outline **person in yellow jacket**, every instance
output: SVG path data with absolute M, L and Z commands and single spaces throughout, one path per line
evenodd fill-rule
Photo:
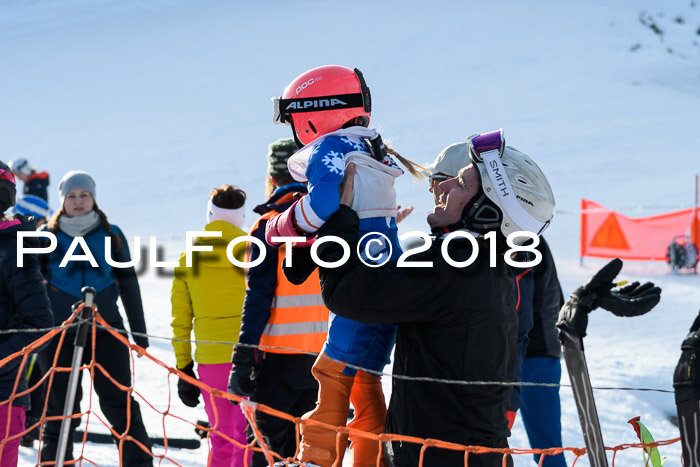
M 200 236 L 193 241 L 196 246 L 210 246 L 212 251 L 194 251 L 191 266 L 187 268 L 185 252 L 180 257 L 171 289 L 173 342 L 177 368 L 193 378 L 197 378 L 194 369 L 194 360 L 198 365 L 199 379 L 211 387 L 226 391 L 228 377 L 232 366 L 230 362 L 234 342 L 238 341 L 245 290 L 244 270 L 231 264 L 226 254 L 227 245 L 236 238 L 247 235 L 241 228 L 244 221 L 245 192 L 231 185 L 225 185 L 211 191 L 207 207 L 207 232 L 221 232 L 222 236 Z M 246 420 L 240 409 L 221 398 L 211 398 L 209 394 L 203 394 L 205 408 L 211 427 L 242 445 L 246 444 Z M 210 438 L 211 447 L 208 467 L 243 467 L 245 450 L 213 432 Z M 179 378 L 178 383 L 178 396 L 186 406 L 194 407 L 199 404 L 199 388 Z M 240 261 L 244 261 L 246 242 L 239 242 L 233 249 L 234 256 Z M 221 343 L 197 343 L 193 361 L 190 341 L 193 328 L 195 341 L 212 341 Z

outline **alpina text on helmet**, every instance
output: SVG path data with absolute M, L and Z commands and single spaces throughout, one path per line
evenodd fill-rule
M 340 105 L 347 107 L 348 103 L 336 98 L 332 98 L 330 99 L 312 99 L 300 101 L 294 101 L 290 103 L 285 109 L 286 111 L 293 110 L 302 110 L 310 108 L 325 108 L 332 107 Z

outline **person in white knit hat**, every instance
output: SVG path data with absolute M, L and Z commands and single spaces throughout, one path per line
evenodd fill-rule
M 173 342 L 177 368 L 188 376 L 197 379 L 194 367 L 196 361 L 199 380 L 211 387 L 226 391 L 227 383 L 232 364 L 231 357 L 234 343 L 238 342 L 243 304 L 246 288 L 243 269 L 233 265 L 227 257 L 226 251 L 229 243 L 246 234 L 241 228 L 245 219 L 244 205 L 246 200 L 245 192 L 232 185 L 224 185 L 211 191 L 207 204 L 205 232 L 222 232 L 220 237 L 196 237 L 194 245 L 211 247 L 211 251 L 196 251 L 191 266 L 187 268 L 185 252 L 180 256 L 171 290 Z M 224 435 L 242 445 L 246 444 L 246 422 L 240 408 L 221 398 L 212 399 L 208 393 L 203 393 L 204 407 L 213 431 L 209 438 L 211 445 L 208 465 L 212 467 L 243 467 L 245 451 L 219 434 Z M 187 406 L 194 407 L 199 404 L 200 388 L 180 378 L 177 385 L 179 398 Z M 244 260 L 246 241 L 235 244 L 233 254 L 240 261 Z M 197 343 L 193 358 L 190 341 L 193 329 L 196 341 L 214 341 L 223 343 Z

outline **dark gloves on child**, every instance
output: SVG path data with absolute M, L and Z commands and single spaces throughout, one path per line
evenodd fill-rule
M 196 407 L 199 403 L 200 389 L 196 386 L 179 377 L 177 385 L 179 398 L 187 407 Z M 198 379 L 194 371 L 194 362 L 191 362 L 183 368 L 178 368 L 182 373 L 195 379 Z
M 227 391 L 232 394 L 240 396 L 252 396 L 254 392 L 254 381 L 256 374 L 255 370 L 258 364 L 259 352 L 256 348 L 239 345 L 235 345 L 232 360 L 233 365 L 229 377 Z M 231 401 L 235 404 L 238 402 Z
M 615 258 L 598 271 L 586 284 L 576 289 L 561 309 L 557 326 L 581 337 L 585 337 L 588 321 L 588 313 L 594 309 L 600 306 L 618 316 L 628 317 L 641 315 L 651 310 L 660 300 L 661 289 L 648 282 L 641 285 L 637 282 L 613 291 L 615 285 L 613 281 L 620 271 L 623 264 L 619 258 Z

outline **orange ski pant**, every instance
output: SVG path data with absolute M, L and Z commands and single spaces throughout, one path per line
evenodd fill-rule
M 319 383 L 319 396 L 314 410 L 302 416 L 302 420 L 314 420 L 336 427 L 346 425 L 350 402 L 355 410 L 354 418 L 347 426 L 363 431 L 378 434 L 383 433 L 386 416 L 386 406 L 380 377 L 359 370 L 355 377 L 343 374 L 345 363 L 332 360 L 321 352 L 312 369 L 312 373 Z M 351 465 L 355 467 L 375 466 L 380 452 L 380 442 L 354 435 L 338 437 L 337 431 L 328 428 L 306 424 L 302 424 L 300 429 L 302 437 L 298 459 L 304 462 L 312 462 L 323 467 L 340 466 L 348 438 L 350 442 Z M 340 453 L 335 449 L 339 442 Z M 382 458 L 380 465 L 385 465 Z

